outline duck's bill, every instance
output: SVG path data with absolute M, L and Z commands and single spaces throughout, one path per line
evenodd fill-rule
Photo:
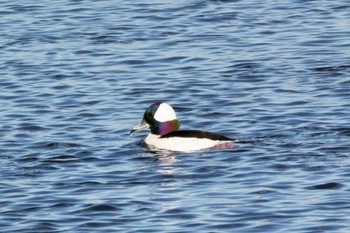
M 142 120 L 139 124 L 131 129 L 130 134 L 146 129 L 148 129 L 150 127 L 148 123 L 144 120 Z

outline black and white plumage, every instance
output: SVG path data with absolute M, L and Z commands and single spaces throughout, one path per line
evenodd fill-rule
M 233 143 L 235 140 L 225 136 L 210 132 L 198 130 L 179 130 L 180 124 L 176 116 L 174 109 L 168 104 L 163 102 L 164 103 L 157 103 L 153 104 L 146 109 L 144 116 L 140 124 L 132 129 L 130 133 L 136 132 L 145 129 L 150 128 L 151 132 L 145 139 L 146 144 L 152 148 L 163 150 L 188 152 L 209 149 L 215 149 L 234 148 L 235 146 Z

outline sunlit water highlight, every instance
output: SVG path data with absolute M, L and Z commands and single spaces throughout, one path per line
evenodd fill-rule
M 0 176 L 0 226 L 1 232 L 279 232 L 350 232 L 349 164 L 350 130 L 350 5 L 347 0 L 323 1 L 294 0 L 290 1 L 129 1 L 19 1 L 0 1 L 0 87 Z M 183 129 L 201 129 L 215 132 L 244 141 L 236 148 L 194 153 L 155 153 L 144 147 L 142 141 L 147 132 L 129 137 L 130 128 L 139 122 L 146 107 L 157 101 L 166 101 L 175 106 Z

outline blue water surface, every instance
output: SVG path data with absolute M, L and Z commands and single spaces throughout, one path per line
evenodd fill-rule
M 320 1 L 303 0 L 275 1 L 241 0 L 117 1 L 68 0 L 48 1 L 18 0 L 0 2 L 0 178 L 0 232 L 7 232 L 262 232 L 350 232 L 350 2 L 346 0 Z M 129 136 L 130 129 L 141 120 L 145 108 L 157 101 L 167 101 L 175 107 L 183 129 L 201 129 L 219 133 L 243 141 L 235 149 L 189 153 L 154 153 L 144 147 L 142 141 L 147 132 Z

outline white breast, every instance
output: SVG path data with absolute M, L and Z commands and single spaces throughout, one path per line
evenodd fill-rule
M 158 149 L 169 150 L 173 151 L 188 152 L 201 150 L 210 148 L 215 146 L 219 144 L 225 143 L 228 141 L 218 141 L 212 140 L 205 138 L 192 138 L 180 137 L 164 138 L 160 138 L 160 136 L 158 135 L 150 134 L 146 137 L 145 141 L 149 146 L 154 147 Z

